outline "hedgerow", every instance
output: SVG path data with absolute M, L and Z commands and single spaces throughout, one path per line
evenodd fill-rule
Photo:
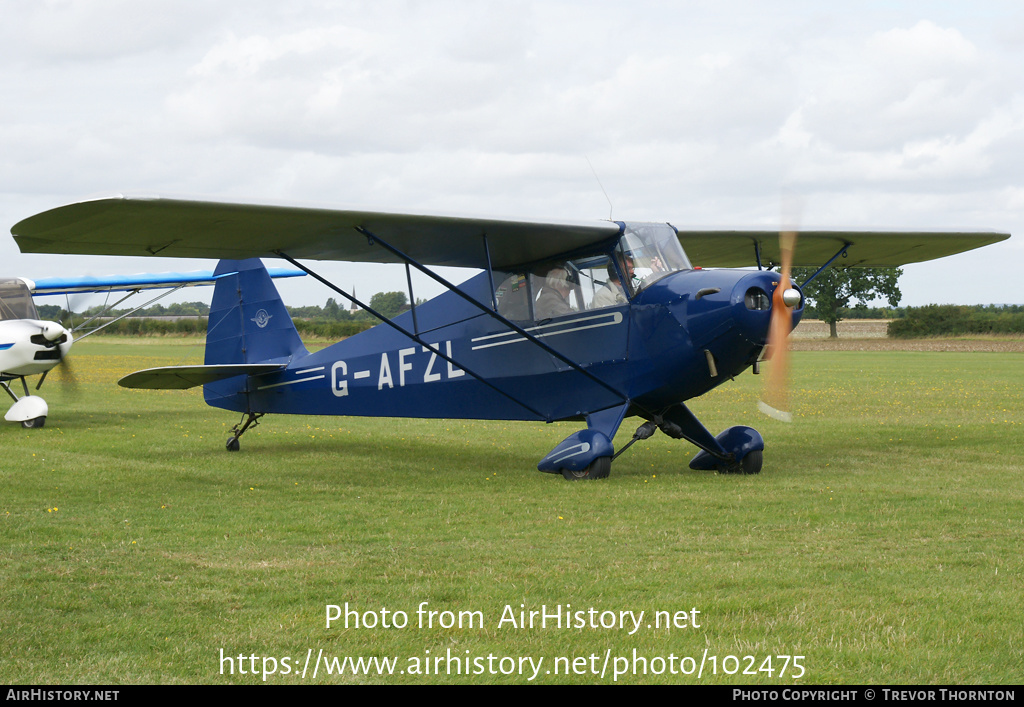
M 928 305 L 921 307 L 907 307 L 903 318 L 888 322 L 888 337 L 899 338 L 916 338 L 936 336 L 952 336 L 978 334 L 1024 334 L 1024 312 L 1018 307 L 979 307 L 960 305 Z

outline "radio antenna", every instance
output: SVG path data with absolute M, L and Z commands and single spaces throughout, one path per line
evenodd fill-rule
M 584 155 L 585 158 L 601 190 L 609 204 L 609 221 L 612 221 L 613 205 L 611 200 L 602 184 L 600 179 L 588 156 Z

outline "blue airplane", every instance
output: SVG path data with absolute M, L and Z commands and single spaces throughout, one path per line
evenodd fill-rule
M 203 384 L 206 403 L 244 415 L 227 442 L 227 450 L 239 450 L 239 438 L 266 413 L 552 421 L 575 420 L 586 423 L 538 462 L 538 469 L 572 480 L 607 477 L 614 457 L 658 430 L 699 447 L 690 468 L 728 473 L 759 473 L 764 440 L 751 426 L 733 426 L 714 436 L 684 404 L 750 368 L 757 374 L 766 355 L 774 356 L 772 370 L 784 368 L 786 336 L 804 313 L 801 289 L 789 281 L 790 266 L 815 264 L 823 270 L 841 257 L 845 266 L 895 266 L 949 255 L 1007 239 L 1002 233 L 801 231 L 801 257 L 795 258 L 794 235 L 765 231 L 680 230 L 667 223 L 605 222 L 536 222 L 118 196 L 57 207 L 19 222 L 11 230 L 22 252 L 219 258 L 203 365 L 151 369 L 127 375 L 119 384 L 135 388 L 184 388 Z M 282 258 L 381 319 L 382 324 L 312 354 L 304 347 L 260 258 Z M 401 263 L 441 283 L 447 291 L 390 321 L 317 273 L 304 260 Z M 434 266 L 461 266 L 481 271 L 459 286 L 435 273 Z M 632 438 L 616 451 L 612 439 L 629 416 L 643 419 Z M 784 418 L 786 405 L 767 399 L 765 409 Z

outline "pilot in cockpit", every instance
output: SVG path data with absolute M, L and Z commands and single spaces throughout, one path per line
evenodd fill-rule
M 595 309 L 625 304 L 628 300 L 617 271 L 614 262 L 609 261 L 607 268 L 608 280 L 602 288 L 597 291 L 590 307 Z M 625 269 L 631 281 L 634 276 L 633 261 L 628 256 L 624 258 Z

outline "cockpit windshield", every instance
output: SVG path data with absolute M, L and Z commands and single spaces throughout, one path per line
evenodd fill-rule
M 14 278 L 0 279 L 0 320 L 33 319 L 38 319 L 37 311 L 29 289 L 23 280 Z
M 625 223 L 625 231 L 616 249 L 616 254 L 631 278 L 631 286 L 634 293 L 642 290 L 652 283 L 671 273 L 692 268 L 673 228 L 665 223 Z

